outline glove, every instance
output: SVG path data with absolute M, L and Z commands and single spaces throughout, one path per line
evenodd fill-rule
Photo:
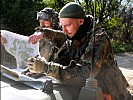
M 50 76 L 51 76 L 59 80 L 59 68 L 63 69 L 64 70 L 72 70 L 70 69 L 75 67 L 75 66 L 79 68 L 81 68 L 81 65 L 79 64 L 75 64 L 77 63 L 73 60 L 72 60 L 69 65 L 70 66 L 64 66 L 57 63 L 51 62 L 48 63 L 48 69 L 47 73 L 48 71 L 47 75 Z
M 40 73 L 38 74 L 43 73 L 47 73 L 48 67 L 48 63 L 44 57 L 32 57 L 28 58 L 28 61 L 27 61 L 29 72 L 34 73 Z

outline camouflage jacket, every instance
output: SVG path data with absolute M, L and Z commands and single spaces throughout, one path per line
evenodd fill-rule
M 61 34 L 61 35 L 56 34 L 56 32 L 50 31 L 49 30 L 51 29 L 45 29 L 46 33 L 44 36 L 44 38 L 39 41 L 39 48 L 40 54 L 41 56 L 46 58 L 47 61 L 51 61 L 51 59 L 52 59 L 54 55 L 63 44 L 65 42 L 66 38 L 65 34 Z M 60 39 L 58 39 L 59 37 L 60 35 Z
M 81 87 L 85 85 L 85 79 L 89 77 L 91 68 L 92 46 L 93 36 L 92 36 L 89 31 L 88 34 L 80 40 L 71 40 L 67 39 L 66 41 L 56 54 L 54 55 L 53 62 L 55 62 L 65 66 L 70 66 L 66 69 L 58 68 L 53 67 L 55 68 L 52 69 L 55 74 L 59 73 L 59 76 L 58 76 L 60 80 L 63 84 L 72 85 L 72 86 Z M 121 98 L 125 98 L 123 100 L 130 100 L 128 96 L 129 94 L 128 90 L 127 89 L 128 84 L 125 78 L 120 70 L 116 65 L 116 61 L 114 60 L 114 56 L 109 38 L 106 33 L 104 30 L 103 32 L 100 28 L 95 31 L 96 35 L 96 39 L 94 49 L 95 47 L 95 60 L 94 69 L 93 67 L 95 78 L 97 79 L 99 87 L 101 87 L 103 92 L 110 93 L 112 96 L 113 100 L 122 100 Z M 74 60 L 76 64 L 70 65 L 70 63 L 73 59 Z
M 77 36 L 82 38 L 78 39 L 80 38 L 72 39 L 67 39 L 65 43 L 63 45 L 54 56 L 53 60 L 52 61 L 60 64 L 64 66 L 69 66 L 69 67 L 65 69 L 54 67 L 56 66 L 49 66 L 52 71 L 52 73 L 56 73 L 56 76 L 59 72 L 59 76 L 58 77 L 62 83 L 63 84 L 69 85 L 81 88 L 81 87 L 85 85 L 86 78 L 88 78 L 90 74 L 92 57 L 92 50 L 93 50 L 92 46 L 93 36 L 91 30 L 90 32 L 86 32 L 86 34 L 82 36 Z M 115 61 L 113 52 L 109 38 L 106 32 L 100 28 L 96 28 L 95 31 L 96 36 L 95 39 L 95 43 L 94 47 L 95 51 L 94 62 L 93 70 L 95 77 L 96 78 L 98 82 L 98 86 L 102 88 L 102 91 L 108 93 L 112 95 L 112 99 L 115 100 L 130 100 L 130 95 L 127 89 L 128 84 L 125 78 L 120 70 L 116 65 L 116 61 Z M 61 32 L 53 31 L 56 33 L 61 34 L 63 33 Z M 46 32 L 44 29 L 44 33 L 46 37 L 49 37 L 45 34 Z M 75 63 L 76 64 L 71 63 L 73 60 Z M 57 38 L 60 40 L 62 39 Z

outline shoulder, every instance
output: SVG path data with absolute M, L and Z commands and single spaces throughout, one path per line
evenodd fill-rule
M 63 31 L 59 30 L 57 30 L 46 28 L 42 28 L 42 32 L 44 33 L 44 37 L 55 37 L 58 38 L 56 37 L 66 38 L 66 36 Z
M 96 27 L 94 31 L 96 36 L 102 36 L 107 35 L 107 34 L 104 28 L 98 27 Z
M 94 32 L 95 32 L 95 36 L 96 40 L 109 40 L 109 37 L 107 33 L 104 28 L 98 27 L 97 27 Z
M 102 46 L 102 47 L 107 46 L 105 47 L 111 46 L 111 43 L 109 38 L 105 30 L 100 27 L 95 28 L 95 32 L 94 30 L 95 34 L 95 44 L 97 49 Z M 88 46 L 92 45 L 94 41 L 94 38 L 93 33 L 90 37 L 90 41 Z

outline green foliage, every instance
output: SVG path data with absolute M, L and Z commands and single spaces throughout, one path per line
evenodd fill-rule
M 60 10 L 66 3 L 71 2 L 77 2 L 82 5 L 87 15 L 88 14 L 94 15 L 94 1 L 92 0 L 82 0 L 82 3 L 81 0 L 1 0 L 0 7 L 1 7 L 0 11 L 1 17 L 0 24 L 1 22 L 1 29 L 4 29 L 24 35 L 30 35 L 34 33 L 34 28 L 38 26 L 39 24 L 37 20 L 36 22 L 36 13 L 46 7 L 49 7 L 55 9 L 58 13 Z M 96 18 L 99 24 L 101 24 L 105 29 L 111 38 L 111 39 L 115 40 L 112 43 L 113 47 L 115 52 L 120 52 L 129 51 L 133 50 L 133 38 L 132 40 L 133 34 L 133 17 L 132 19 L 133 14 L 132 13 L 133 8 L 131 5 L 128 9 L 127 5 L 123 6 L 121 5 L 121 1 L 123 0 L 96 0 Z M 128 4 L 132 4 L 132 1 L 130 0 Z
M 94 15 L 94 4 L 95 4 L 95 12 L 97 13 L 95 13 L 97 20 L 98 18 L 99 23 L 103 23 L 105 19 L 111 18 L 113 16 L 117 13 L 118 13 L 121 1 L 122 0 L 95 0 L 95 3 L 94 3 L 94 0 L 85 0 L 82 2 L 82 6 L 83 4 L 86 11 L 87 15 L 88 14 Z
M 52 8 L 58 12 L 59 12 L 62 7 L 66 4 L 70 2 L 74 2 L 76 0 L 46 0 L 44 1 L 47 6 L 48 7 Z
M 112 41 L 112 46 L 114 53 L 118 53 L 127 52 L 132 52 L 133 51 L 133 47 L 132 44 L 128 44 L 128 45 L 124 43 L 116 41 Z
M 11 31 L 19 34 L 26 35 L 30 35 L 34 33 L 34 28 L 38 26 L 39 24 L 37 20 L 36 22 L 36 13 L 46 7 L 50 7 L 55 9 L 55 10 L 59 12 L 60 9 L 67 3 L 71 1 L 75 1 L 73 0 L 63 0 L 65 1 L 59 0 L 1 0 L 1 5 L 0 3 L 1 9 L 0 11 L 1 15 L 1 19 L 0 21 L 1 25 L 1 29 L 3 29 Z
M 104 23 L 103 26 L 106 26 L 107 29 L 114 29 L 112 28 L 116 27 L 120 25 L 121 18 L 119 17 L 111 17 L 113 18 L 104 19 L 106 20 L 102 23 Z
M 124 51 L 126 51 L 125 47 L 126 46 L 122 43 L 117 42 L 119 43 L 116 42 L 112 42 L 112 46 L 114 53 L 126 52 Z
M 48 6 L 45 4 L 45 0 L 34 0 L 34 8 L 37 12 L 41 10 L 46 7 Z
M 2 0 L 2 4 L 0 12 L 1 12 L 1 29 L 5 29 L 10 31 L 15 32 L 19 34 L 25 35 L 29 35 L 33 34 L 34 30 L 34 29 L 38 24 L 38 22 L 36 20 L 36 14 L 38 9 L 40 10 L 38 5 L 42 5 L 39 3 L 43 0 L 34 0 L 36 1 L 32 0 Z

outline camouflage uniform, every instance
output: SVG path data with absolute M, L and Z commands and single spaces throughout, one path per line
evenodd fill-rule
M 51 42 L 46 39 L 41 39 L 39 42 L 39 51 L 41 56 L 46 58 L 48 62 L 49 61 L 51 61 L 49 60 L 53 57 L 51 56 L 58 51 L 58 48 Z
M 44 29 L 47 31 L 45 35 L 44 33 L 44 38 L 39 41 L 40 44 L 39 45 L 40 54 L 41 56 L 46 58 L 47 61 L 51 61 L 51 60 L 54 56 L 55 52 L 56 54 L 57 52 L 61 46 L 62 46 L 66 39 L 66 35 L 61 32 L 60 36 L 59 34 L 57 33 L 61 31 L 54 32 L 49 30 L 52 30 L 50 29 Z
M 59 78 L 62 83 L 63 84 L 75 87 L 77 90 L 78 91 L 76 95 L 75 93 L 75 97 L 79 95 L 78 94 L 80 90 L 81 87 L 85 85 L 85 79 L 89 77 L 91 68 L 92 47 L 92 43 L 93 39 L 92 32 L 90 28 L 86 28 L 86 26 L 89 26 L 87 21 L 86 20 L 88 19 L 85 19 L 85 22 L 82 27 L 80 27 L 75 37 L 71 39 L 67 39 L 66 41 L 56 54 L 54 57 L 53 61 L 60 64 L 64 66 L 69 66 L 69 67 L 65 69 L 59 68 L 59 70 L 53 68 L 53 72 L 58 72 L 54 70 L 58 70 L 59 74 Z M 99 87 L 101 87 L 103 92 L 104 92 L 108 93 L 112 95 L 112 100 L 131 100 L 131 97 L 129 91 L 127 90 L 128 84 L 125 78 L 120 70 L 116 65 L 115 63 L 114 56 L 109 38 L 104 30 L 103 31 L 100 27 L 95 29 L 96 38 L 95 47 L 94 45 L 95 51 L 95 62 L 93 70 L 94 72 L 95 78 L 97 79 Z M 44 29 L 44 36 L 45 38 L 48 37 L 46 33 L 49 31 Z M 53 31 L 51 29 L 51 32 L 55 32 L 56 33 L 61 34 L 61 32 Z M 75 64 L 70 64 L 71 60 L 75 62 Z M 51 68 L 54 66 L 48 66 Z
M 52 57 L 52 55 L 54 52 L 55 54 L 58 49 L 58 47 L 62 46 L 61 42 L 62 43 L 61 41 L 60 46 L 56 43 L 60 43 L 59 42 L 55 43 L 51 42 L 47 39 L 44 38 L 40 40 L 39 43 L 40 43 L 39 46 L 40 54 L 41 56 L 46 58 L 48 62 L 49 61 L 50 61 Z M 61 29 L 59 27 L 59 22 L 58 24 L 59 21 L 58 14 L 54 9 L 50 8 L 45 8 L 43 9 L 39 12 L 37 14 L 37 20 L 41 20 L 50 21 L 52 25 L 53 28 L 57 30 L 57 29 Z M 44 26 L 40 26 L 34 29 L 37 30 L 38 30 L 42 27 Z M 63 42 L 64 44 L 64 41 Z

